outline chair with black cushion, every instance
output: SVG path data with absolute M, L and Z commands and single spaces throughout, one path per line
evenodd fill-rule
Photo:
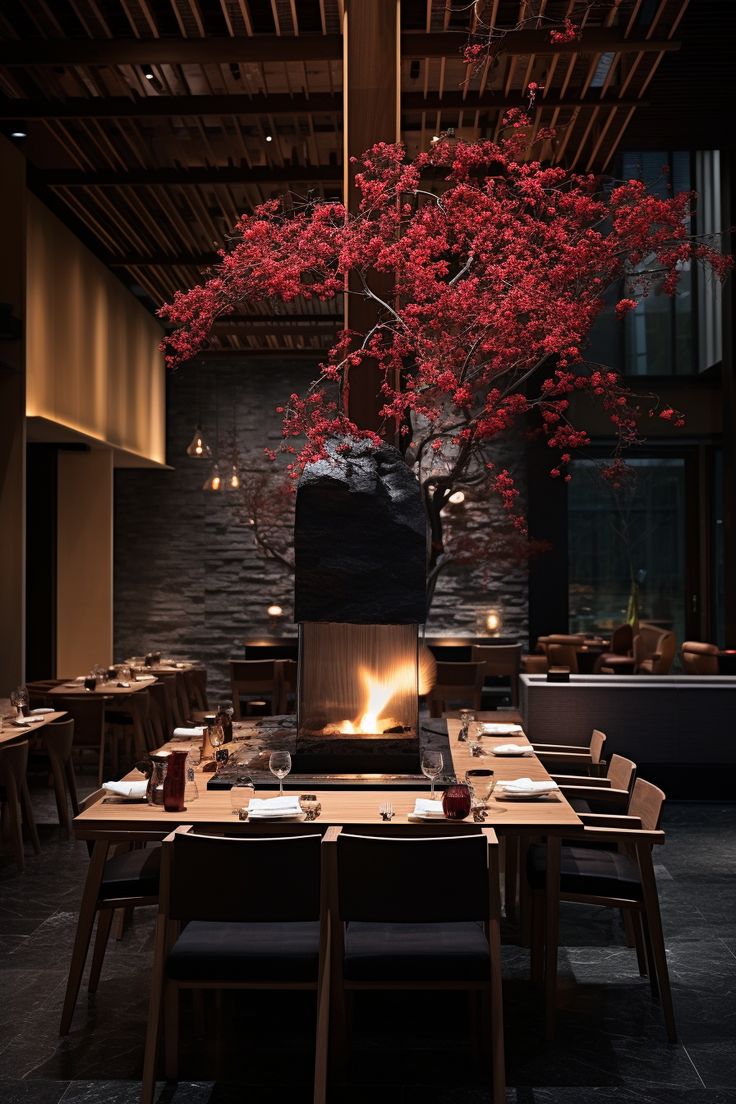
M 39 730 L 37 736 L 44 750 L 53 782 L 59 822 L 63 835 L 68 838 L 71 833 L 71 820 L 69 805 L 75 817 L 79 812 L 79 804 L 72 755 L 74 739 L 74 720 L 70 717 L 47 723 Z
M 282 688 L 281 683 L 281 669 L 277 660 L 237 660 L 231 659 L 229 663 L 230 673 L 231 695 L 234 711 L 234 719 L 241 720 L 250 701 L 263 699 L 267 701 L 270 714 L 275 716 L 280 708 Z
M 639 778 L 634 785 L 628 816 L 605 814 L 583 814 L 581 818 L 585 827 L 580 842 L 565 842 L 552 849 L 552 862 L 560 865 L 558 902 L 546 900 L 548 847 L 542 844 L 530 846 L 527 857 L 527 871 L 532 903 L 532 977 L 539 981 L 544 974 L 547 1038 L 554 1036 L 559 918 L 559 900 L 610 907 L 631 912 L 635 924 L 641 924 L 652 994 L 660 998 L 669 1042 L 676 1042 L 676 1029 L 652 854 L 652 845 L 664 843 L 665 836 L 660 827 L 665 794 L 655 786 Z
M 98 786 L 102 784 L 104 769 L 106 733 L 105 722 L 105 700 L 103 696 L 95 694 L 84 695 L 55 695 L 51 693 L 53 709 L 64 712 L 74 720 L 74 732 L 73 753 L 78 758 L 81 768 L 86 754 L 96 755 L 97 760 L 97 778 Z
M 127 832 L 116 839 L 114 833 L 90 846 L 93 877 L 88 880 L 81 903 L 60 1026 L 61 1036 L 69 1033 L 96 918 L 97 927 L 88 987 L 90 994 L 97 989 L 115 911 L 153 905 L 158 902 L 161 859 L 160 833 L 137 832 L 134 836 Z M 105 796 L 104 790 L 96 790 L 79 805 L 82 812 Z
M 317 1036 L 314 1090 L 315 1104 L 325 1100 L 328 1006 L 327 963 L 328 924 L 323 879 L 321 832 L 280 837 L 218 837 L 194 834 L 189 826 L 182 826 L 165 839 L 142 1087 L 142 1104 L 151 1104 L 154 1093 L 160 1023 L 163 1011 L 165 1076 L 170 1080 L 177 1079 L 179 992 L 184 989 L 312 990 L 317 992 Z
M 484 663 L 484 678 L 488 678 L 509 680 L 511 703 L 514 708 L 518 707 L 519 696 L 518 692 L 522 653 L 522 644 L 512 644 L 510 645 L 477 645 L 472 648 L 472 661 Z
M 27 773 L 29 746 L 27 739 L 16 743 L 8 743 L 0 748 L 0 804 L 2 811 L 1 819 L 3 834 L 8 836 L 17 867 L 20 871 L 24 871 L 25 859 L 23 836 L 23 825 L 27 828 L 35 853 L 40 853 L 40 844 L 27 783 Z
M 627 814 L 637 768 L 636 763 L 625 757 L 613 754 L 607 766 L 606 774 L 598 777 L 590 776 L 553 774 L 552 777 L 562 789 L 566 798 L 577 813 L 606 812 L 617 814 Z
M 490 1006 L 490 1038 L 492 1061 L 492 1101 L 496 1104 L 506 1101 L 501 980 L 498 841 L 493 830 L 484 827 L 478 834 L 430 837 L 367 836 L 330 828 L 324 839 L 329 863 L 330 896 L 332 1041 L 339 1056 L 346 1049 L 341 1035 L 345 1019 L 342 1010 L 345 993 L 372 990 L 464 990 L 487 995 Z
M 602 731 L 594 729 L 588 746 L 541 743 L 533 739 L 533 747 L 536 755 L 547 769 L 551 772 L 563 768 L 573 769 L 585 775 L 597 775 L 601 774 L 602 753 L 606 740 L 606 736 Z
M 483 683 L 485 678 L 485 662 L 437 662 L 437 679 L 428 696 L 430 715 L 434 717 L 441 717 L 454 702 L 471 707 L 478 712 L 481 708 Z

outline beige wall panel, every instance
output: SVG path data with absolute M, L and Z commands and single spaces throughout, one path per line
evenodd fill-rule
M 118 281 L 35 197 L 28 195 L 27 232 L 27 415 L 44 417 L 161 464 L 165 461 L 165 388 L 163 359 L 158 347 L 164 330 Z
M 59 452 L 58 464 L 57 676 L 65 677 L 86 674 L 92 665 L 112 663 L 113 459 L 110 449 L 98 449 L 87 452 Z

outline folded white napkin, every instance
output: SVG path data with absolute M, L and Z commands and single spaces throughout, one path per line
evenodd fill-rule
M 483 730 L 484 734 L 493 735 L 508 735 L 520 733 L 523 731 L 520 725 L 512 723 L 483 723 Z
M 559 789 L 558 784 L 552 780 L 546 781 L 536 781 L 529 778 L 521 778 L 510 781 L 500 782 L 497 783 L 497 789 L 512 793 L 523 793 L 530 794 L 545 793 L 552 792 Z
M 496 754 L 519 754 L 530 755 L 533 753 L 533 749 L 528 745 L 524 745 L 513 743 L 504 744 L 498 745 L 493 749 Z
M 12 723 L 18 726 L 25 727 L 33 725 L 37 720 L 39 718 L 27 717 L 18 717 L 13 720 Z
M 302 812 L 297 795 L 291 796 L 285 796 L 268 799 L 251 798 L 248 805 L 248 811 L 249 817 L 262 817 L 292 815 L 300 815 Z
M 146 681 L 155 680 L 156 676 L 154 675 L 135 675 L 135 681 Z
M 54 712 L 53 708 L 47 707 L 38 707 L 31 710 L 31 715 L 38 715 L 38 716 Z
M 107 792 L 116 796 L 132 798 L 145 798 L 148 784 L 147 780 L 140 781 L 117 781 L 105 782 L 102 788 Z
M 202 738 L 204 734 L 204 726 L 194 726 L 192 727 L 176 727 L 173 732 L 173 739 L 178 740 Z
M 414 815 L 431 816 L 443 817 L 444 815 L 442 800 L 436 800 L 416 798 L 415 801 Z

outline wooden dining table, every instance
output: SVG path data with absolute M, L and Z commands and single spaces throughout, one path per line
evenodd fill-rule
M 13 717 L 7 716 L 2 718 L 2 728 L 0 728 L 0 745 L 24 740 L 32 736 L 46 725 L 59 720 L 65 716 L 64 711 L 51 711 L 40 714 L 30 714 L 27 720 L 32 720 L 32 724 L 16 725 Z
M 75 836 L 91 844 L 91 859 L 83 892 L 61 1022 L 69 1022 L 80 985 L 95 920 L 96 906 L 106 859 L 114 845 L 160 840 L 182 823 L 215 832 L 236 826 L 246 834 L 254 829 L 246 822 L 239 822 L 231 808 L 229 791 L 206 789 L 207 774 L 200 767 L 197 774 L 199 796 L 180 812 L 167 812 L 161 807 L 103 795 L 74 819 Z M 556 946 L 558 917 L 557 888 L 559 882 L 561 838 L 583 830 L 580 819 L 560 791 L 542 798 L 517 801 L 494 789 L 489 802 L 485 823 L 506 841 L 507 871 L 519 837 L 543 837 L 547 844 L 547 879 L 551 889 L 546 924 L 551 946 Z M 305 788 L 316 795 L 321 805 L 320 822 L 329 825 L 381 828 L 380 806 L 388 799 L 394 808 L 393 826 L 400 825 L 411 835 L 414 829 L 413 810 L 418 793 L 417 789 L 319 789 L 305 782 Z M 539 781 L 549 780 L 548 772 L 534 753 L 516 757 L 495 755 L 495 748 L 509 741 L 531 747 L 523 731 L 495 736 L 484 735 L 477 741 L 460 742 L 460 722 L 451 718 L 447 721 L 452 767 L 458 781 L 463 781 L 466 769 L 491 768 L 499 782 L 526 777 Z M 188 744 L 173 741 L 163 746 L 167 750 L 185 750 Z M 277 789 L 258 789 L 259 798 L 277 797 Z M 132 770 L 125 780 L 141 780 L 144 775 Z M 461 830 L 467 821 L 442 821 Z M 481 755 L 473 755 L 472 742 L 479 743 Z M 507 902 L 510 877 L 507 872 Z
M 59 684 L 47 692 L 52 697 L 63 696 L 98 695 L 108 697 L 115 697 L 128 696 L 145 689 L 156 681 L 156 675 L 140 680 L 131 679 L 128 685 L 121 685 L 117 679 L 113 679 L 102 681 L 98 680 L 94 690 L 87 690 L 83 680 Z

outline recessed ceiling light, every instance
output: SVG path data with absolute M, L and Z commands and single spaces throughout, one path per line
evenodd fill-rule
M 27 136 L 27 132 L 20 128 L 14 128 L 11 132 L 11 137 L 15 139 L 25 139 Z
M 265 137 L 266 142 L 272 142 L 273 140 L 272 136 L 270 135 L 266 135 L 266 139 Z
M 152 81 L 156 79 L 153 71 L 150 65 L 144 64 L 142 67 L 142 71 L 144 76 L 147 80 Z

